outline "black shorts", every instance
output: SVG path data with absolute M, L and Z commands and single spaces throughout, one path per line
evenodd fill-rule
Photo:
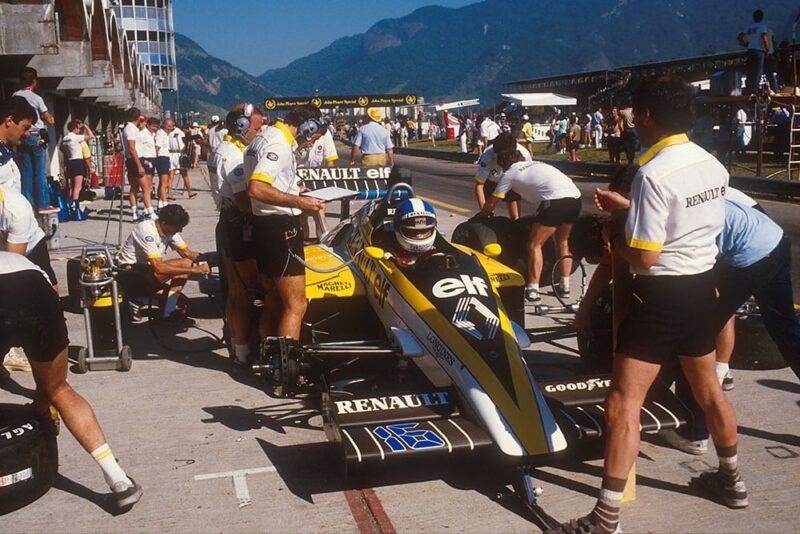
M 156 294 L 163 286 L 156 276 L 151 264 L 137 263 L 135 264 L 124 264 L 120 265 L 117 275 L 117 281 L 123 293 L 129 298 L 137 297 L 146 298 Z
M 254 240 L 254 216 L 250 214 L 244 214 L 234 206 L 224 207 L 220 212 L 218 227 L 219 231 L 218 242 L 224 247 L 225 255 L 229 257 L 235 262 L 250 260 L 256 259 Z
M 65 173 L 67 178 L 70 179 L 76 176 L 87 176 L 85 160 L 81 159 L 76 159 L 74 160 L 68 160 L 65 165 Z
M 254 216 L 255 253 L 259 273 L 272 278 L 301 275 L 305 274 L 305 266 L 289 254 L 290 249 L 294 255 L 304 259 L 303 233 L 300 226 L 299 217 L 286 215 L 271 215 L 267 216 Z
M 170 157 L 168 156 L 158 156 L 155 160 L 155 165 L 156 171 L 158 175 L 164 175 L 169 174 L 171 166 Z
M 492 195 L 498 185 L 497 182 L 487 180 L 484 184 L 484 194 L 486 198 Z M 507 203 L 521 200 L 521 196 L 512 190 L 507 192 L 502 200 Z
M 542 201 L 539 205 L 535 221 L 538 224 L 551 227 L 557 227 L 563 224 L 573 224 L 579 217 L 581 209 L 581 200 L 578 198 L 561 198 L 563 199 L 548 200 Z
M 679 276 L 636 276 L 633 281 L 630 308 L 618 331 L 616 352 L 647 362 L 662 364 L 677 356 L 699 357 L 711 353 L 715 347 L 715 340 L 718 330 L 712 321 L 717 305 L 715 272 L 712 270 L 702 274 Z
M 52 266 L 46 242 L 46 238 L 42 238 L 26 256 L 28 260 L 32 262 L 46 273 L 50 280 L 52 285 L 56 285 L 58 282 Z
M 140 162 L 145 171 L 145 175 L 154 175 L 156 171 L 156 158 L 140 158 Z
M 22 347 L 27 357 L 35 362 L 48 362 L 54 360 L 69 344 L 67 327 L 58 296 L 39 271 L 27 270 L 0 275 L 0 354 L 5 354 L 12 347 Z
M 125 158 L 125 167 L 128 179 L 131 180 L 138 180 L 140 177 L 135 158 Z

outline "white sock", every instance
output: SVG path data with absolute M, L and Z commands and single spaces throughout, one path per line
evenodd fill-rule
M 236 360 L 240 362 L 246 362 L 248 358 L 250 352 L 250 348 L 249 344 L 234 344 L 234 351 Z
M 171 313 L 175 311 L 180 294 L 180 292 L 174 291 L 170 291 L 167 299 L 165 305 L 162 316 L 165 318 L 170 317 Z
M 105 443 L 90 453 L 99 465 L 103 472 L 107 484 L 113 489 L 114 484 L 124 482 L 130 485 L 133 484 L 124 471 L 117 462 L 108 444 Z
M 162 200 L 159 200 L 158 203 L 158 209 L 159 209 L 163 208 L 166 204 L 166 202 Z
M 526 289 L 526 293 L 532 291 L 538 294 L 539 292 L 539 284 L 537 283 L 535 284 L 526 284 L 525 291 Z
M 563 277 L 563 275 L 560 279 L 560 285 L 562 289 L 567 290 L 570 288 L 570 278 L 568 277 Z
M 138 208 L 136 207 L 132 207 L 132 215 L 133 219 L 137 219 L 138 217 Z
M 716 372 L 718 376 L 723 376 L 729 372 L 730 366 L 729 368 L 729 363 L 717 362 L 716 363 Z

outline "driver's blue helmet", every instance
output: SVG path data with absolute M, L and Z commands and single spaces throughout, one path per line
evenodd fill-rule
M 395 234 L 398 244 L 406 251 L 419 254 L 426 252 L 431 249 L 436 237 L 436 215 L 432 206 L 427 202 L 418 198 L 410 198 L 402 201 L 396 207 L 394 215 L 394 226 Z

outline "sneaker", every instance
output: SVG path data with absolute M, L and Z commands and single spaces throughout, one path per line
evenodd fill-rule
M 723 390 L 728 391 L 734 389 L 734 380 L 729 370 L 723 375 L 718 375 L 718 378 Z
M 529 289 L 525 288 L 525 301 L 532 303 L 541 303 L 541 297 L 537 289 Z
M 0 382 L 10 378 L 10 372 L 2 365 L 0 365 Z
M 128 303 L 129 310 L 131 315 L 131 319 L 133 323 L 140 323 L 144 320 L 141 314 L 141 304 L 133 300 L 129 300 Z
M 31 372 L 32 370 L 29 362 L 23 350 L 18 347 L 12 347 L 5 356 L 3 364 L 8 371 L 16 371 Z
M 673 429 L 664 429 L 658 433 L 661 438 L 673 447 L 688 454 L 697 455 L 702 455 L 706 453 L 708 449 L 708 440 L 706 439 L 693 441 L 686 438 Z
M 573 519 L 568 522 L 562 524 L 557 528 L 546 530 L 544 534 L 592 534 L 597 533 L 599 534 L 607 532 L 601 526 L 597 524 L 597 518 L 592 514 L 578 519 Z M 622 534 L 621 524 L 619 522 L 612 534 Z
M 739 480 L 732 485 L 727 485 L 724 479 L 719 473 L 719 471 L 708 471 L 703 473 L 698 477 L 692 479 L 691 483 L 701 489 L 711 494 L 705 495 L 715 498 L 731 508 L 744 508 L 749 505 L 746 487 L 744 481 Z
M 557 295 L 562 298 L 568 298 L 570 295 L 570 288 L 564 288 L 559 284 L 554 284 L 554 289 Z
M 143 494 L 142 487 L 129 477 L 132 484 L 128 484 L 125 482 L 120 482 L 116 483 L 112 486 L 112 490 L 117 506 L 121 510 L 128 510 L 140 500 Z

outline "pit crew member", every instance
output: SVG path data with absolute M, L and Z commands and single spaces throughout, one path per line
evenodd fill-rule
M 251 202 L 247 192 L 248 182 L 244 175 L 243 159 L 246 146 L 258 133 L 263 122 L 261 111 L 248 104 L 243 106 L 236 106 L 226 117 L 224 125 L 226 134 L 208 158 L 208 167 L 212 188 L 219 200 L 220 215 L 217 230 L 218 251 L 224 259 L 224 273 L 227 290 L 225 313 L 232 339 L 233 351 L 231 361 L 235 368 L 242 368 L 247 364 L 250 353 L 250 315 L 258 281 L 258 274 L 253 237 L 253 219 Z
M 261 336 L 276 335 L 299 339 L 302 318 L 308 305 L 305 296 L 305 267 L 300 260 L 304 260 L 303 237 L 298 216 L 304 211 L 314 213 L 323 208 L 323 201 L 309 196 L 300 196 L 301 190 L 296 173 L 295 150 L 314 142 L 320 135 L 320 111 L 312 105 L 294 107 L 284 118 L 257 135 L 245 151 L 244 162 L 245 175 L 249 179 L 248 190 L 254 215 L 254 233 L 257 253 L 256 258 L 263 289 L 266 294 L 260 322 Z
M 137 196 L 140 190 L 142 192 L 144 208 L 143 214 L 147 217 L 152 210 L 150 195 L 150 191 L 147 187 L 146 173 L 138 149 L 139 132 L 145 123 L 146 119 L 135 106 L 126 111 L 127 122 L 122 131 L 122 144 L 126 170 L 130 187 L 128 198 L 132 211 L 132 216 L 134 221 L 138 219 Z
M 720 462 L 719 471 L 702 473 L 696 480 L 697 484 L 723 501 L 727 506 L 738 508 L 748 506 L 747 492 L 738 470 L 736 417 L 734 409 L 722 391 L 715 372 L 714 342 L 717 330 L 710 320 L 716 308 L 716 281 L 713 269 L 717 253 L 716 238 L 723 228 L 728 172 L 714 157 L 690 141 L 686 135 L 693 122 L 693 100 L 691 88 L 676 76 L 663 76 L 642 80 L 633 95 L 635 123 L 643 145 L 651 147 L 640 159 L 641 166 L 633 181 L 630 207 L 622 230 L 618 224 L 608 227 L 606 234 L 613 250 L 629 263 L 633 276 L 630 310 L 618 329 L 611 386 L 605 405 L 607 432 L 602 486 L 596 506 L 588 515 L 561 525 L 557 532 L 613 532 L 619 529 L 620 503 L 627 476 L 638 454 L 640 412 L 645 396 L 662 367 L 677 357 L 696 399 L 706 416 Z M 597 192 L 596 203 L 605 208 L 604 192 Z M 690 294 L 692 298 L 673 298 Z
M 475 194 L 479 208 L 483 208 L 486 201 L 486 196 L 492 194 L 496 188 L 499 177 L 503 174 L 503 170 L 497 162 L 497 156 L 493 147 L 489 146 L 483 153 L 478 162 L 478 167 L 475 178 Z M 520 218 L 519 205 L 519 201 L 521 197 L 515 191 L 509 191 L 503 199 L 507 206 L 509 216 L 512 220 L 516 220 Z M 531 153 L 524 147 L 517 142 L 516 147 L 522 158 L 522 161 L 532 161 Z
M 298 166 L 311 168 L 324 167 L 335 167 L 335 161 L 339 158 L 335 143 L 328 124 L 324 122 L 323 126 L 324 134 L 318 139 L 313 144 L 310 148 L 299 151 L 297 155 Z M 325 212 L 323 206 L 314 216 L 317 238 L 321 238 L 328 230 L 325 220 Z M 307 238 L 311 235 L 307 216 L 303 216 L 301 220 L 304 236 Z
M 529 265 L 525 295 L 526 300 L 530 302 L 540 302 L 539 286 L 543 265 L 542 244 L 554 234 L 560 256 L 569 256 L 569 237 L 573 223 L 578 219 L 581 207 L 580 192 L 571 179 L 555 168 L 544 163 L 529 161 L 522 161 L 522 156 L 512 135 L 505 132 L 495 139 L 494 146 L 499 166 L 504 170 L 492 195 L 483 206 L 480 216 L 488 216 L 493 212 L 497 204 L 512 189 L 527 201 L 538 207 L 536 220 L 531 228 L 528 242 L 529 252 Z M 563 296 L 569 295 L 569 276 L 573 265 L 570 257 L 561 262 L 561 278 L 555 289 Z
M 69 340 L 66 324 L 57 293 L 53 291 L 45 273 L 21 255 L 0 251 L 0 322 L 0 354 L 4 354 L 12 346 L 21 346 L 29 359 L 36 388 L 32 409 L 41 416 L 47 418 L 52 404 L 74 437 L 99 465 L 120 511 L 126 511 L 138 502 L 142 495 L 142 488 L 127 475 L 117 462 L 89 403 L 74 390 L 67 381 L 68 353 Z
M 37 120 L 36 110 L 30 105 L 26 99 L 20 96 L 13 96 L 0 103 L 0 186 L 21 193 L 21 176 L 20 171 L 14 159 L 15 154 L 14 148 L 22 143 L 31 133 L 31 124 Z
M 209 273 L 209 265 L 204 262 L 198 262 L 200 254 L 191 250 L 179 234 L 189 222 L 189 216 L 182 206 L 174 204 L 163 207 L 157 221 L 146 219 L 137 223 L 117 254 L 117 260 L 122 272 L 119 280 L 128 293 L 137 296 L 159 296 L 162 318 L 179 326 L 191 325 L 191 321 L 178 309 L 178 302 L 184 285 L 189 275 Z M 164 259 L 167 248 L 173 248 L 181 258 Z M 139 318 L 136 302 L 130 300 L 132 313 L 135 319 Z
M 82 148 L 83 143 L 95 137 L 88 124 L 84 124 L 79 120 L 71 120 L 67 126 L 68 132 L 63 138 L 61 147 L 65 158 L 65 176 L 71 181 L 70 188 L 70 200 L 72 204 L 70 208 L 70 219 L 74 221 L 83 219 L 80 207 L 80 193 L 82 189 L 84 177 L 88 175 L 90 170 L 86 165 Z M 86 133 L 81 133 L 84 128 Z

